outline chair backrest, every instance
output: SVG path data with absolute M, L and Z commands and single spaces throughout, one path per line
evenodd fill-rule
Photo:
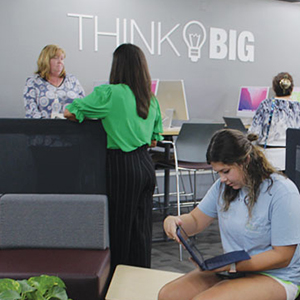
M 295 183 L 298 188 L 299 192 L 300 190 L 300 129 L 290 128 L 288 128 L 286 132 L 286 153 L 285 170 L 285 174 Z
M 206 162 L 206 152 L 211 138 L 214 133 L 218 130 L 224 128 L 224 123 L 184 123 L 182 126 L 176 141 L 177 157 L 178 161 L 193 162 Z
M 103 195 L 70 195 L 32 194 L 5 194 L 0 199 L 0 248 L 51 248 L 70 249 L 74 248 L 79 249 L 105 249 L 109 247 L 108 213 L 108 208 L 107 197 Z
M 247 130 L 244 125 L 241 119 L 237 117 L 223 117 L 224 120 L 226 124 L 226 127 L 231 129 L 235 129 L 239 130 L 244 133 L 247 133 Z

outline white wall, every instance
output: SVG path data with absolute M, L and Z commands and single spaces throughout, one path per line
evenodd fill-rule
M 91 92 L 94 80 L 108 80 L 112 54 L 117 44 L 116 36 L 97 35 L 98 51 L 95 51 L 95 23 L 98 27 L 98 31 L 116 33 L 116 21 L 120 20 L 120 44 L 127 37 L 127 42 L 131 42 L 132 32 L 134 32 L 134 42 L 144 50 L 148 60 L 152 77 L 162 79 L 184 79 L 188 104 L 191 118 L 208 118 L 219 120 L 225 115 L 235 115 L 240 86 L 245 85 L 271 86 L 273 76 L 282 71 L 288 71 L 293 75 L 296 87 L 300 85 L 300 5 L 276 0 L 190 0 L 186 1 L 178 0 L 83 0 L 1 0 L 0 5 L 0 32 L 1 36 L 0 57 L 0 80 L 1 84 L 0 117 L 24 117 L 22 93 L 26 78 L 36 70 L 36 61 L 41 50 L 46 44 L 55 43 L 65 48 L 67 55 L 65 63 L 67 71 L 77 76 L 87 93 Z M 224 59 L 212 59 L 209 51 L 221 49 L 212 47 L 210 28 L 217 28 L 226 34 L 234 33 L 238 36 L 245 31 L 253 34 L 254 42 L 247 41 L 240 49 L 242 54 L 247 55 L 246 46 L 254 47 L 254 62 L 242 62 L 239 56 L 234 60 L 230 60 L 227 54 Z M 188 49 L 182 37 L 184 26 L 191 21 L 202 22 L 208 37 L 201 50 L 201 58 L 195 63 L 188 58 Z M 79 18 L 67 16 L 71 13 L 91 16 L 82 20 L 82 50 L 79 49 Z M 161 54 L 158 53 L 159 31 L 162 37 L 169 33 L 169 39 L 161 43 Z M 124 19 L 127 23 L 127 30 L 124 36 Z M 228 39 L 221 48 L 229 47 Z M 131 32 L 130 23 L 137 24 Z M 151 48 L 151 36 L 154 46 Z M 148 44 L 153 53 L 147 48 Z M 236 50 L 237 46 L 230 49 Z

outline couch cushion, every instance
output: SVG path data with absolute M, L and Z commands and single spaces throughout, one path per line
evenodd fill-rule
M 100 249 L 105 249 L 109 247 L 108 223 L 108 212 L 107 197 L 104 195 L 67 195 L 62 194 L 58 195 L 44 194 L 8 194 L 2 196 L 0 200 L 0 248 L 61 248 Z

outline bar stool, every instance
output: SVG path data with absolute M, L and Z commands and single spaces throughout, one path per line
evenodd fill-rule
M 166 167 L 174 168 L 176 176 L 176 192 L 177 214 L 181 216 L 181 207 L 183 206 L 181 202 L 181 197 L 188 196 L 192 196 L 192 205 L 197 206 L 197 196 L 196 192 L 197 182 L 196 178 L 197 176 L 197 171 L 202 170 L 210 170 L 212 175 L 213 181 L 215 180 L 214 174 L 211 166 L 206 163 L 206 152 L 212 135 L 218 130 L 224 128 L 224 123 L 184 123 L 175 142 L 169 141 L 165 141 L 165 143 L 171 143 L 173 147 L 174 159 L 166 163 L 164 163 Z M 193 172 L 193 186 L 190 193 L 180 191 L 180 171 L 188 171 L 190 176 Z M 180 260 L 182 260 L 182 248 L 180 244 L 179 248 Z

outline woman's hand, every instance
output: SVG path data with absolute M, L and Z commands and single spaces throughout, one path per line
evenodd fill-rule
M 176 230 L 178 226 L 182 225 L 182 220 L 177 216 L 168 216 L 164 221 L 164 229 L 167 236 L 172 239 L 178 241 L 176 242 L 180 243 L 180 241 L 176 233 Z
M 231 268 L 231 265 L 230 264 L 210 271 L 207 272 L 211 272 L 216 273 L 223 272 L 227 272 L 225 271 L 229 272 Z
M 157 141 L 155 140 L 151 140 L 151 142 L 150 147 L 153 148 L 157 146 Z
M 65 109 L 64 113 L 64 117 L 69 120 L 72 121 L 78 121 L 76 118 L 75 114 L 69 113 L 71 112 L 67 109 Z
M 168 216 L 164 221 L 164 228 L 165 232 L 168 237 L 173 239 L 180 243 L 180 241 L 176 233 L 177 226 L 182 226 L 184 230 L 189 236 L 194 235 L 202 231 L 215 219 L 204 214 L 201 210 L 196 207 L 190 213 L 177 216 Z

